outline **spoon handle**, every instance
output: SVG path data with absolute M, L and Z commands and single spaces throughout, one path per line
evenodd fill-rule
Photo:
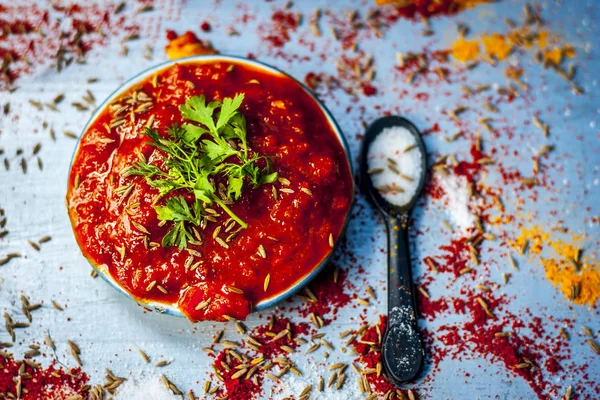
M 413 283 L 406 223 L 409 216 L 403 215 L 399 217 L 388 217 L 386 221 L 388 237 L 388 323 L 382 346 L 383 364 L 388 375 L 397 383 L 405 383 L 413 381 L 421 371 L 424 359 L 423 345 L 417 322 L 416 296 Z

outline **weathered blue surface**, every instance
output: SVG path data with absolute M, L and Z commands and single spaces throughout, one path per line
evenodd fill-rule
M 321 18 L 322 35 L 315 52 L 298 42 L 300 37 L 312 38 L 306 21 L 282 50 L 287 55 L 309 56 L 310 60 L 287 60 L 271 52 L 257 33 L 257 26 L 268 24 L 276 4 L 254 1 L 244 6 L 224 1 L 215 6 L 199 0 L 173 4 L 167 0 L 155 3 L 155 10 L 142 16 L 142 40 L 128 43 L 129 56 L 119 56 L 121 44 L 115 40 L 94 50 L 85 65 L 72 64 L 65 72 L 44 71 L 22 78 L 15 93 L 0 92 L 0 103 L 11 101 L 11 117 L 0 117 L 0 145 L 11 160 L 11 170 L 0 172 L 0 206 L 6 210 L 10 234 L 0 241 L 0 256 L 17 250 L 27 256 L 0 267 L 0 308 L 20 316 L 19 294 L 25 293 L 35 302 L 44 300 L 46 306 L 35 312 L 32 326 L 18 332 L 19 345 L 13 349 L 18 355 L 31 343 L 43 341 L 43 331 L 49 331 L 57 344 L 59 360 L 71 366 L 66 339 L 74 339 L 81 347 L 85 369 L 99 382 L 107 366 L 121 376 L 158 375 L 161 371 L 183 389 L 194 388 L 198 395 L 211 370 L 209 360 L 201 350 L 218 330 L 225 328 L 228 339 L 240 340 L 233 324 L 202 323 L 192 326 L 182 319 L 147 313 L 101 281 L 89 278 L 89 267 L 74 242 L 64 203 L 69 162 L 76 142 L 61 135 L 63 129 L 79 132 L 90 115 L 74 111 L 68 104 L 79 100 L 89 87 L 99 101 L 108 95 L 125 79 L 167 58 L 163 51 L 165 29 L 198 31 L 203 20 L 210 20 L 214 31 L 206 35 L 223 54 L 245 56 L 250 53 L 302 80 L 309 71 L 335 73 L 335 57 L 342 49 L 328 35 L 328 15 Z M 537 189 L 535 201 L 502 185 L 494 168 L 482 181 L 491 186 L 503 186 L 505 207 L 525 225 L 566 226 L 571 232 L 587 236 L 583 252 L 590 261 L 597 258 L 599 227 L 591 218 L 600 214 L 600 135 L 597 123 L 600 118 L 600 95 L 598 91 L 600 60 L 598 49 L 600 3 L 589 1 L 544 2 L 541 14 L 551 30 L 576 47 L 577 82 L 586 92 L 576 97 L 558 74 L 542 70 L 530 54 L 512 56 L 498 69 L 483 64 L 467 75 L 469 80 L 442 85 L 409 87 L 394 69 L 395 53 L 448 48 L 456 37 L 455 24 L 461 20 L 469 25 L 472 37 L 484 32 L 506 32 L 504 17 L 522 21 L 521 1 L 505 1 L 478 7 L 450 18 L 444 17 L 431 20 L 434 37 L 421 37 L 422 24 L 400 20 L 381 38 L 369 38 L 358 45 L 374 55 L 377 73 L 374 85 L 380 90 L 376 96 L 353 98 L 339 91 L 321 96 L 346 135 L 355 158 L 358 152 L 361 121 L 370 122 L 387 111 L 404 115 L 423 130 L 438 122 L 442 133 L 425 136 L 428 151 L 438 154 L 455 153 L 460 160 L 468 158 L 470 142 L 464 139 L 448 144 L 442 138 L 458 130 L 442 111 L 463 103 L 459 85 L 505 84 L 504 65 L 518 65 L 526 69 L 523 79 L 532 89 L 522 98 L 501 106 L 493 127 L 515 132 L 493 140 L 483 132 L 484 146 L 511 149 L 510 155 L 499 155 L 505 165 L 519 168 L 526 177 L 531 174 L 531 154 L 544 143 L 557 147 L 548 160 L 547 187 Z M 374 323 L 385 310 L 385 237 L 382 219 L 359 197 L 355 216 L 349 224 L 346 246 L 354 255 L 338 254 L 336 262 L 349 270 L 359 296 L 365 297 L 365 279 L 377 290 L 378 300 L 366 310 L 350 306 L 340 310 L 334 323 L 324 330 L 336 348 L 325 363 L 322 349 L 308 356 L 293 355 L 305 377 L 285 378 L 275 399 L 298 393 L 308 384 L 316 384 L 317 376 L 330 376 L 326 366 L 336 361 L 349 362 L 353 357 L 338 350 L 344 346 L 337 333 L 360 324 L 360 314 Z M 507 308 L 512 314 L 527 316 L 527 309 L 544 320 L 568 318 L 577 319 L 570 344 L 576 365 L 586 365 L 590 381 L 600 381 L 600 357 L 592 353 L 579 332 L 579 324 L 600 331 L 597 310 L 570 304 L 546 279 L 537 258 L 519 258 L 520 270 L 498 293 L 517 297 Z M 535 398 L 528 385 L 498 364 L 474 355 L 472 360 L 457 362 L 447 358 L 424 385 L 426 399 Z M 414 212 L 414 228 L 424 233 L 414 243 L 415 274 L 425 273 L 418 259 L 439 253 L 436 248 L 450 239 L 440 220 L 448 218 L 441 204 L 428 201 Z M 480 258 L 489 268 L 488 280 L 501 283 L 501 273 L 507 271 L 506 248 L 498 242 L 486 242 Z M 317 5 L 340 16 L 344 9 L 359 7 L 364 15 L 367 2 L 321 1 L 297 1 L 293 9 L 304 13 L 305 22 Z M 42 142 L 43 171 L 38 171 L 32 158 L 27 175 L 21 172 L 15 152 L 19 147 L 29 152 L 36 142 Z M 28 103 L 29 98 L 46 102 L 62 91 L 68 96 L 59 112 L 38 111 Z M 360 398 L 353 374 L 341 392 L 327 391 L 323 398 Z M 144 365 L 134 346 L 139 346 L 154 359 L 174 359 L 171 365 L 161 370 Z M 433 299 L 450 295 L 462 282 L 449 287 L 442 277 L 428 287 Z M 547 140 L 529 121 L 536 110 L 552 129 Z M 465 131 L 479 130 L 480 111 L 464 113 Z M 51 233 L 53 239 L 37 253 L 25 242 Z M 516 223 L 492 228 L 493 233 L 513 238 L 518 230 Z M 44 120 L 58 132 L 55 143 L 41 127 Z M 576 384 L 582 375 L 577 371 L 557 386 Z M 252 327 L 264 322 L 264 315 L 250 315 L 247 325 Z M 155 48 L 151 61 L 143 57 L 145 43 Z M 430 93 L 427 103 L 413 99 L 416 91 Z M 50 307 L 50 299 L 67 306 L 63 313 Z M 254 16 L 246 25 L 238 22 L 244 12 Z M 242 35 L 234 37 L 227 35 L 228 26 L 234 26 Z M 420 323 L 431 331 L 443 321 Z M 329 55 L 325 61 L 315 55 L 321 48 Z M 102 78 L 98 84 L 87 85 L 88 77 Z M 1 329 L 0 342 L 9 338 Z M 364 266 L 364 274 L 358 273 L 357 264 Z M 599 395 L 588 391 L 588 399 Z M 405 88 L 409 94 L 398 95 Z

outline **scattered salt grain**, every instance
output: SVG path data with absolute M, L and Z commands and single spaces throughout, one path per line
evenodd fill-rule
M 115 400 L 181 400 L 181 396 L 174 395 L 164 384 L 158 376 L 141 376 L 139 377 L 130 377 L 119 387 L 116 394 L 113 398 Z
M 410 202 L 417 190 L 422 169 L 422 155 L 413 135 L 408 129 L 400 126 L 394 126 L 383 130 L 370 145 L 368 152 L 368 167 L 373 185 L 388 202 L 397 206 L 403 206 Z
M 389 312 L 388 321 L 388 326 L 390 337 L 405 338 L 410 338 L 414 340 L 418 336 L 414 328 L 417 324 L 414 313 L 411 307 L 403 306 L 393 307 Z M 408 351 L 400 355 L 400 357 L 394 360 L 395 365 L 403 369 L 409 367 L 414 364 L 413 360 L 417 358 L 418 345 L 408 345 L 404 348 Z
M 467 235 L 474 229 L 476 219 L 470 208 L 471 199 L 468 186 L 469 184 L 465 176 L 450 175 L 438 177 L 439 183 L 444 192 L 443 198 L 445 205 L 445 209 L 451 221 L 452 226 L 463 236 Z

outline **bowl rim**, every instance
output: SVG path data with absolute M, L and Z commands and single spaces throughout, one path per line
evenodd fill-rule
M 286 289 L 253 305 L 251 313 L 267 309 L 292 296 L 307 285 L 311 281 L 323 270 L 338 247 L 340 240 L 345 234 L 354 203 L 354 197 L 355 185 L 353 173 L 353 166 L 350 148 L 346 139 L 339 125 L 325 105 L 306 85 L 289 74 L 273 66 L 260 61 L 239 56 L 216 54 L 209 55 L 197 55 L 166 61 L 150 67 L 127 79 L 108 95 L 92 114 L 83 128 L 73 152 L 67 176 L 67 193 L 68 191 L 69 179 L 75 158 L 81 145 L 81 141 L 85 133 L 104 110 L 110 102 L 140 81 L 156 73 L 176 64 L 199 63 L 207 63 L 223 61 L 229 61 L 251 66 L 261 70 L 280 75 L 290 79 L 301 87 L 316 103 L 324 114 L 328 122 L 343 148 L 350 174 L 352 198 L 339 236 L 335 241 L 333 247 L 317 265 Z M 158 313 L 180 317 L 185 317 L 175 303 L 171 304 L 154 301 L 148 301 L 135 297 L 124 288 L 103 268 L 97 265 L 82 251 L 84 256 L 90 264 L 107 283 L 123 295 L 133 300 L 139 305 L 147 309 L 157 311 Z M 69 218 L 74 234 L 75 230 L 69 212 Z M 77 246 L 82 250 L 76 237 Z

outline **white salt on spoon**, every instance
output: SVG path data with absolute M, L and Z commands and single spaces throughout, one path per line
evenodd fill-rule
M 392 126 L 382 130 L 369 146 L 367 157 L 368 161 L 368 169 L 373 185 L 387 201 L 396 206 L 404 206 L 413 199 L 419 187 L 419 182 L 422 171 L 422 155 L 417 145 L 415 137 L 409 130 L 402 126 Z

